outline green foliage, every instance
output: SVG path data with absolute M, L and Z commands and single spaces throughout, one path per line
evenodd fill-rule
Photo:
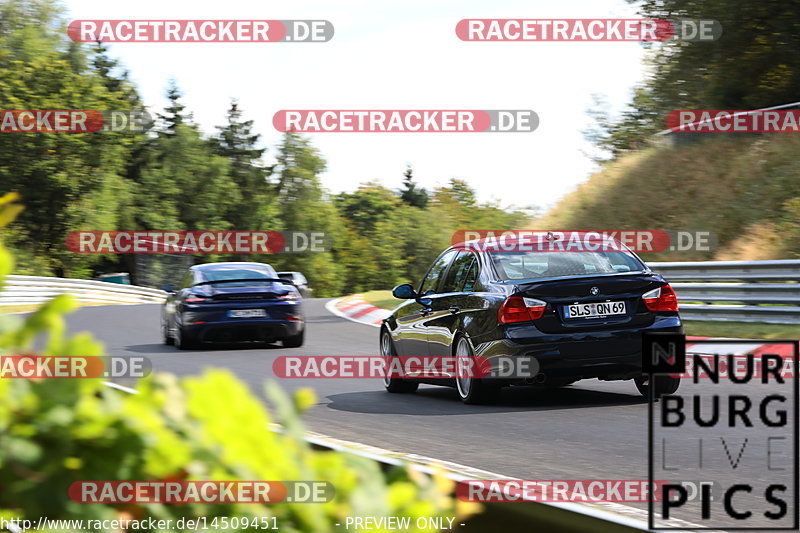
M 204 375 L 179 379 L 169 374 L 157 374 L 139 382 L 138 394 L 128 394 L 102 386 L 101 379 L 0 379 L 0 515 L 4 519 L 106 519 L 139 518 L 170 519 L 206 517 L 276 517 L 280 531 L 321 533 L 337 530 L 346 516 L 407 516 L 413 519 L 420 516 L 466 516 L 477 508 L 457 502 L 449 495 L 453 484 L 440 476 L 427 476 L 401 467 L 385 474 L 374 461 L 343 453 L 312 450 L 303 438 L 304 430 L 298 415 L 316 402 L 311 391 L 300 390 L 290 399 L 273 383 L 266 390 L 285 429 L 280 433 L 266 429 L 275 419 L 246 385 L 227 371 L 208 371 Z M 332 483 L 336 493 L 334 500 L 320 504 L 105 504 L 79 504 L 67 497 L 70 484 L 86 480 L 231 480 L 320 480 Z M 85 334 L 67 338 L 63 316 L 76 306 L 69 296 L 58 296 L 25 319 L 6 317 L 0 324 L 0 346 L 4 353 L 30 353 L 35 336 L 46 335 L 45 355 L 100 355 L 103 347 Z M 0 198 L 0 225 L 12 219 L 20 209 L 13 194 Z M 0 243 L 0 280 L 12 270 L 12 258 Z
M 93 380 L 0 380 L 0 481 L 5 489 L 0 495 L 0 513 L 18 517 L 82 518 L 111 519 L 125 515 L 161 519 L 205 516 L 276 517 L 281 531 L 333 532 L 346 516 L 442 516 L 455 514 L 455 503 L 447 494 L 449 483 L 401 470 L 385 475 L 374 462 L 344 453 L 313 451 L 302 438 L 302 428 L 297 419 L 305 392 L 291 400 L 276 387 L 269 387 L 269 394 L 288 430 L 282 434 L 266 430 L 273 418 L 246 386 L 228 372 L 219 370 L 180 380 L 170 375 L 159 375 L 142 381 L 135 396 L 110 389 Z M 332 502 L 321 504 L 164 504 L 88 505 L 72 502 L 66 490 L 74 481 L 89 480 L 325 480 L 332 483 L 337 495 Z
M 224 215 L 242 199 L 238 190 L 228 174 L 229 160 L 211 152 L 206 141 L 195 126 L 187 124 L 178 124 L 173 131 L 150 140 L 141 154 L 142 162 L 135 197 L 137 226 L 145 229 L 190 230 L 210 229 L 217 230 L 230 229 L 230 223 Z
M 398 194 L 376 183 L 362 184 L 355 192 L 339 194 L 336 198 L 336 205 L 347 227 L 346 241 L 337 240 L 335 252 L 345 268 L 345 292 L 350 293 L 376 289 L 386 289 L 403 282 L 419 283 L 433 260 L 451 243 L 452 235 L 459 229 L 516 229 L 525 220 L 521 212 L 509 212 L 492 203 L 482 204 L 477 201 L 475 191 L 462 180 L 452 179 L 446 186 L 435 189 L 431 198 L 424 208 L 407 205 L 402 200 L 402 191 Z
M 20 235 L 14 244 L 45 260 L 50 269 L 68 274 L 81 272 L 101 258 L 68 253 L 64 245 L 66 234 L 71 230 L 115 226 L 120 208 L 128 198 L 129 186 L 123 178 L 127 157 L 135 136 L 127 133 L 77 134 L 41 133 L 37 134 L 5 134 L 0 137 L 0 189 L 19 191 L 28 207 L 12 229 Z M 63 22 L 53 2 L 40 0 L 6 2 L 0 10 L 0 109 L 130 109 L 129 86 L 124 79 L 118 79 L 119 91 L 108 89 L 110 73 L 100 74 L 89 68 L 89 52 L 67 40 Z
M 671 111 L 679 109 L 754 109 L 795 102 L 800 81 L 800 41 L 797 37 L 800 29 L 800 8 L 796 3 L 773 0 L 754 2 L 747 0 L 628 0 L 639 7 L 639 12 L 644 18 L 691 19 L 709 19 L 718 21 L 723 26 L 723 34 L 719 40 L 689 43 L 673 40 L 653 45 L 649 58 L 650 74 L 635 91 L 631 106 L 622 116 L 606 125 L 607 134 L 600 144 L 616 155 L 623 151 L 640 146 L 653 133 L 666 129 L 666 116 Z

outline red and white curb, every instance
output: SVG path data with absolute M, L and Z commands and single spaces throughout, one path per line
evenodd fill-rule
M 328 302 L 325 307 L 329 312 L 346 319 L 356 322 L 376 327 L 379 327 L 383 319 L 390 315 L 391 311 L 377 307 L 363 300 L 363 295 L 357 294 L 348 296 L 335 299 Z
M 737 342 L 725 342 L 728 341 L 740 341 L 748 339 L 742 339 L 707 337 L 700 337 L 688 336 L 686 345 L 687 353 L 713 353 L 738 356 L 743 356 L 749 354 L 756 356 L 766 353 L 775 354 L 785 357 L 791 357 L 794 353 L 794 345 L 787 343 L 770 343 L 769 341 Z M 696 343 L 692 342 L 702 340 L 708 342 Z

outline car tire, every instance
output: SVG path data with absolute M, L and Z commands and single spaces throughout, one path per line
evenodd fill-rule
M 304 342 L 304 330 L 299 333 L 282 339 L 282 343 L 283 347 L 288 348 L 294 348 L 301 347 Z
M 667 375 L 659 375 L 654 376 L 655 386 L 655 398 L 658 398 L 666 394 L 673 394 L 678 390 L 680 383 L 680 377 L 675 377 Z M 638 390 L 644 397 L 649 398 L 650 394 L 650 389 L 649 376 L 643 376 L 633 379 Z
M 166 318 L 162 318 L 162 331 L 163 341 L 165 345 L 174 345 L 174 339 L 170 333 L 168 325 Z
M 488 403 L 495 399 L 498 395 L 500 390 L 499 386 L 491 383 L 485 379 L 467 375 L 462 377 L 458 375 L 460 369 L 465 368 L 464 363 L 460 363 L 460 359 L 470 359 L 469 368 L 475 368 L 474 359 L 474 351 L 470 342 L 465 336 L 461 336 L 456 339 L 454 352 L 457 376 L 456 377 L 456 389 L 462 402 L 466 404 L 479 404 Z
M 188 337 L 182 326 L 176 326 L 175 331 L 175 335 L 173 338 L 175 347 L 180 350 L 186 350 L 194 348 L 196 345 L 195 341 L 190 337 Z
M 395 377 L 384 376 L 383 380 L 386 390 L 391 393 L 411 393 L 416 392 L 419 386 L 419 382 Z M 387 367 L 390 360 L 397 356 L 390 334 L 386 329 L 382 329 L 380 340 L 380 345 L 381 355 L 387 360 Z

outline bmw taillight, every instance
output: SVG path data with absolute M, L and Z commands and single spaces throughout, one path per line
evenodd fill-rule
M 648 310 L 653 311 L 678 311 L 678 303 L 676 294 L 673 288 L 668 284 L 645 293 L 642 297 Z
M 195 303 L 202 302 L 207 300 L 207 298 L 201 297 L 194 295 L 196 296 L 187 297 L 185 301 L 189 303 Z
M 498 311 L 498 321 L 500 324 L 515 323 L 536 320 L 542 317 L 546 309 L 547 303 L 537 299 L 518 296 L 510 296 L 504 302 Z
M 297 294 L 292 292 L 293 293 L 288 293 L 281 295 L 278 296 L 278 299 L 283 300 L 295 300 L 299 299 Z

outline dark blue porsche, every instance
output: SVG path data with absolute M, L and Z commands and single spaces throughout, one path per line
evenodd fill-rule
M 190 267 L 184 276 L 178 289 L 170 292 L 162 308 L 162 331 L 165 344 L 173 344 L 179 349 L 189 349 L 203 342 L 234 342 L 243 341 L 272 342 L 280 340 L 284 347 L 298 347 L 303 344 L 305 327 L 300 294 L 291 283 L 281 279 L 270 265 L 252 262 L 229 262 L 197 265 Z

